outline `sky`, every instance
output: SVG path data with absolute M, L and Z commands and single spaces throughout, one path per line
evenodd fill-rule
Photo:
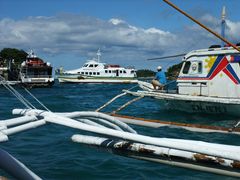
M 161 0 L 41 0 L 37 1 L 29 0 L 0 0 L 0 49 L 7 48 L 13 48 L 22 49 L 27 52 L 31 49 L 41 58 L 51 63 L 55 69 L 63 66 L 66 70 L 78 68 L 83 65 L 85 61 L 96 57 L 96 52 L 100 47 L 102 55 L 101 61 L 106 63 L 117 64 L 124 66 L 135 66 L 136 69 L 150 69 L 155 70 L 158 65 L 161 65 L 165 71 L 172 65 L 181 62 L 181 57 L 173 59 L 169 59 L 156 61 L 149 61 L 146 59 L 164 56 L 186 53 L 192 50 L 207 48 L 213 44 L 221 44 L 221 41 L 194 23 Z M 221 15 L 222 7 L 226 6 L 226 38 L 233 43 L 240 42 L 239 30 L 240 28 L 240 22 L 238 11 L 240 4 L 240 0 L 171 0 L 171 2 L 219 34 L 221 30 Z

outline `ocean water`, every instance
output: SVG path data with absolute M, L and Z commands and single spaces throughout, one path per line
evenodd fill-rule
M 233 178 L 197 171 L 144 161 L 133 159 L 112 154 L 108 152 L 80 144 L 74 143 L 70 139 L 73 134 L 90 134 L 82 131 L 48 123 L 47 125 L 9 136 L 9 141 L 0 144 L 0 148 L 4 149 L 14 156 L 43 179 L 55 180 L 82 179 L 181 179 L 235 179 Z M 51 88 L 45 88 L 31 89 L 30 91 L 53 112 L 65 112 L 91 110 L 95 110 L 113 97 L 122 92 L 122 89 L 128 89 L 136 85 L 104 84 L 56 84 Z M 170 110 L 166 109 L 164 105 L 151 98 L 143 98 L 119 112 L 119 114 L 127 115 L 152 119 L 156 119 L 170 121 L 198 123 L 210 125 L 221 125 L 229 127 L 236 122 L 236 118 L 225 115 L 212 115 L 188 113 Z M 200 140 L 209 142 L 240 145 L 239 136 L 215 133 L 204 133 L 192 132 L 185 130 L 165 127 L 159 128 L 152 128 L 132 126 L 140 134 L 161 137 L 178 138 Z M 0 91 L 0 120 L 16 117 L 11 114 L 12 109 L 17 108 L 23 108 L 23 105 L 1 86 Z M 111 112 L 132 98 L 131 96 L 126 96 L 121 98 L 106 108 L 101 112 Z M 20 88 L 16 89 L 28 97 L 30 97 Z M 0 174 L 7 175 L 0 170 Z

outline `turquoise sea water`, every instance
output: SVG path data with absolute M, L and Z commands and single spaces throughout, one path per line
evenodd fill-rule
M 165 165 L 133 159 L 111 154 L 105 151 L 79 144 L 73 143 L 70 138 L 74 134 L 86 134 L 86 132 L 80 131 L 57 125 L 49 124 L 44 126 L 40 127 L 10 136 L 9 141 L 0 144 L 0 148 L 6 150 L 23 163 L 43 179 L 57 180 L 66 179 L 205 179 L 209 178 L 214 179 L 235 179 L 228 177 Z M 57 112 L 66 112 L 88 110 L 95 110 L 116 95 L 120 93 L 122 89 L 128 89 L 135 85 L 97 84 L 56 84 L 51 88 L 31 89 L 31 92 L 51 110 Z M 170 121 L 198 123 L 212 125 L 219 125 L 230 126 L 234 123 L 236 118 L 224 115 L 213 115 L 186 113 L 166 109 L 162 104 L 151 98 L 141 100 L 132 104 L 128 107 L 120 112 L 119 114 Z M 218 143 L 240 145 L 239 136 L 214 133 L 203 133 L 191 132 L 186 130 L 164 127 L 156 129 L 144 127 L 131 126 L 139 133 L 152 136 L 161 137 L 179 138 L 199 140 Z M 23 108 L 23 105 L 19 102 L 7 91 L 1 87 L 0 90 L 0 119 L 14 118 L 10 111 L 14 108 Z M 103 110 L 103 112 L 110 112 L 117 109 L 121 105 L 133 97 L 126 96 L 121 98 L 110 106 Z M 23 90 L 18 88 L 19 91 L 26 94 Z M 4 173 L 0 170 L 0 175 Z

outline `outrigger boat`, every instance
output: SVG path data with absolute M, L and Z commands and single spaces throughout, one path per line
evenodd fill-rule
M 222 17 L 222 36 L 219 35 L 199 22 L 189 15 L 167 0 L 162 0 L 214 35 L 220 39 L 227 45 L 220 46 L 222 45 L 214 45 L 209 47 L 208 49 L 196 50 L 189 52 L 182 58 L 183 64 L 178 77 L 176 81 L 177 85 L 176 91 L 168 91 L 165 86 L 165 91 L 154 90 L 152 84 L 145 82 L 138 81 L 139 87 L 143 89 L 143 90 L 135 92 L 130 91 L 126 91 L 126 93 L 136 96 L 145 97 L 152 97 L 164 102 L 168 108 L 182 110 L 182 111 L 191 112 L 211 113 L 218 114 L 224 113 L 240 117 L 239 107 L 240 109 L 240 51 L 239 44 L 233 44 L 224 38 L 225 18 L 225 8 L 223 8 Z M 168 56 L 172 58 L 177 56 Z
M 122 67 L 119 65 L 114 65 L 102 63 L 100 61 L 101 52 L 98 49 L 97 55 L 97 59 L 95 58 L 86 62 L 83 66 L 83 67 L 77 69 L 65 71 L 64 72 L 63 68 L 58 69 L 56 72 L 57 77 L 60 83 L 137 83 L 136 69 L 132 68 L 133 67 L 127 68 Z
M 240 116 L 240 66 L 240 53 L 232 48 L 230 47 L 221 47 L 219 48 L 212 48 L 192 51 L 184 56 L 183 61 L 183 65 L 177 80 L 177 89 L 174 91 L 162 90 L 154 90 L 152 84 L 140 81 L 138 83 L 139 87 L 143 89 L 136 92 L 130 91 L 125 91 L 129 94 L 136 96 L 152 97 L 162 101 L 166 104 L 168 108 L 177 109 L 189 112 L 219 113 L 225 113 L 233 115 Z

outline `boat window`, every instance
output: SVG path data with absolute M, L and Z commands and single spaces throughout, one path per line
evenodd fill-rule
M 126 73 L 125 69 L 123 72 L 124 73 Z
M 80 74 L 80 72 L 77 73 Z
M 98 65 L 99 64 L 95 64 L 94 67 L 97 67 Z
M 89 65 L 87 64 L 86 64 L 82 67 L 87 67 Z
M 99 71 L 98 73 L 97 71 L 97 75 L 100 75 Z
M 90 64 L 89 67 L 93 67 L 93 64 Z
M 113 70 L 112 73 L 116 73 L 116 70 Z
M 86 75 L 88 75 L 88 72 L 85 72 Z
M 96 75 L 96 72 L 93 72 L 93 75 Z
M 108 73 L 107 69 L 106 71 L 105 69 L 105 73 Z
M 84 72 L 81 72 L 81 74 L 84 74 Z
M 120 73 L 122 73 L 122 70 L 120 70 Z
M 89 72 L 89 75 L 92 75 L 92 72 Z
M 198 74 L 202 73 L 202 62 L 198 61 L 191 61 L 190 69 L 188 73 L 189 74 Z
M 111 73 L 111 70 L 107 71 L 110 73 Z
M 184 63 L 183 72 L 182 70 L 183 74 L 188 74 L 190 67 L 191 63 L 192 62 L 188 61 Z
M 132 74 L 136 71 L 133 70 L 131 70 L 131 74 Z
M 198 72 L 201 73 L 202 73 L 202 62 L 199 62 L 198 65 Z

